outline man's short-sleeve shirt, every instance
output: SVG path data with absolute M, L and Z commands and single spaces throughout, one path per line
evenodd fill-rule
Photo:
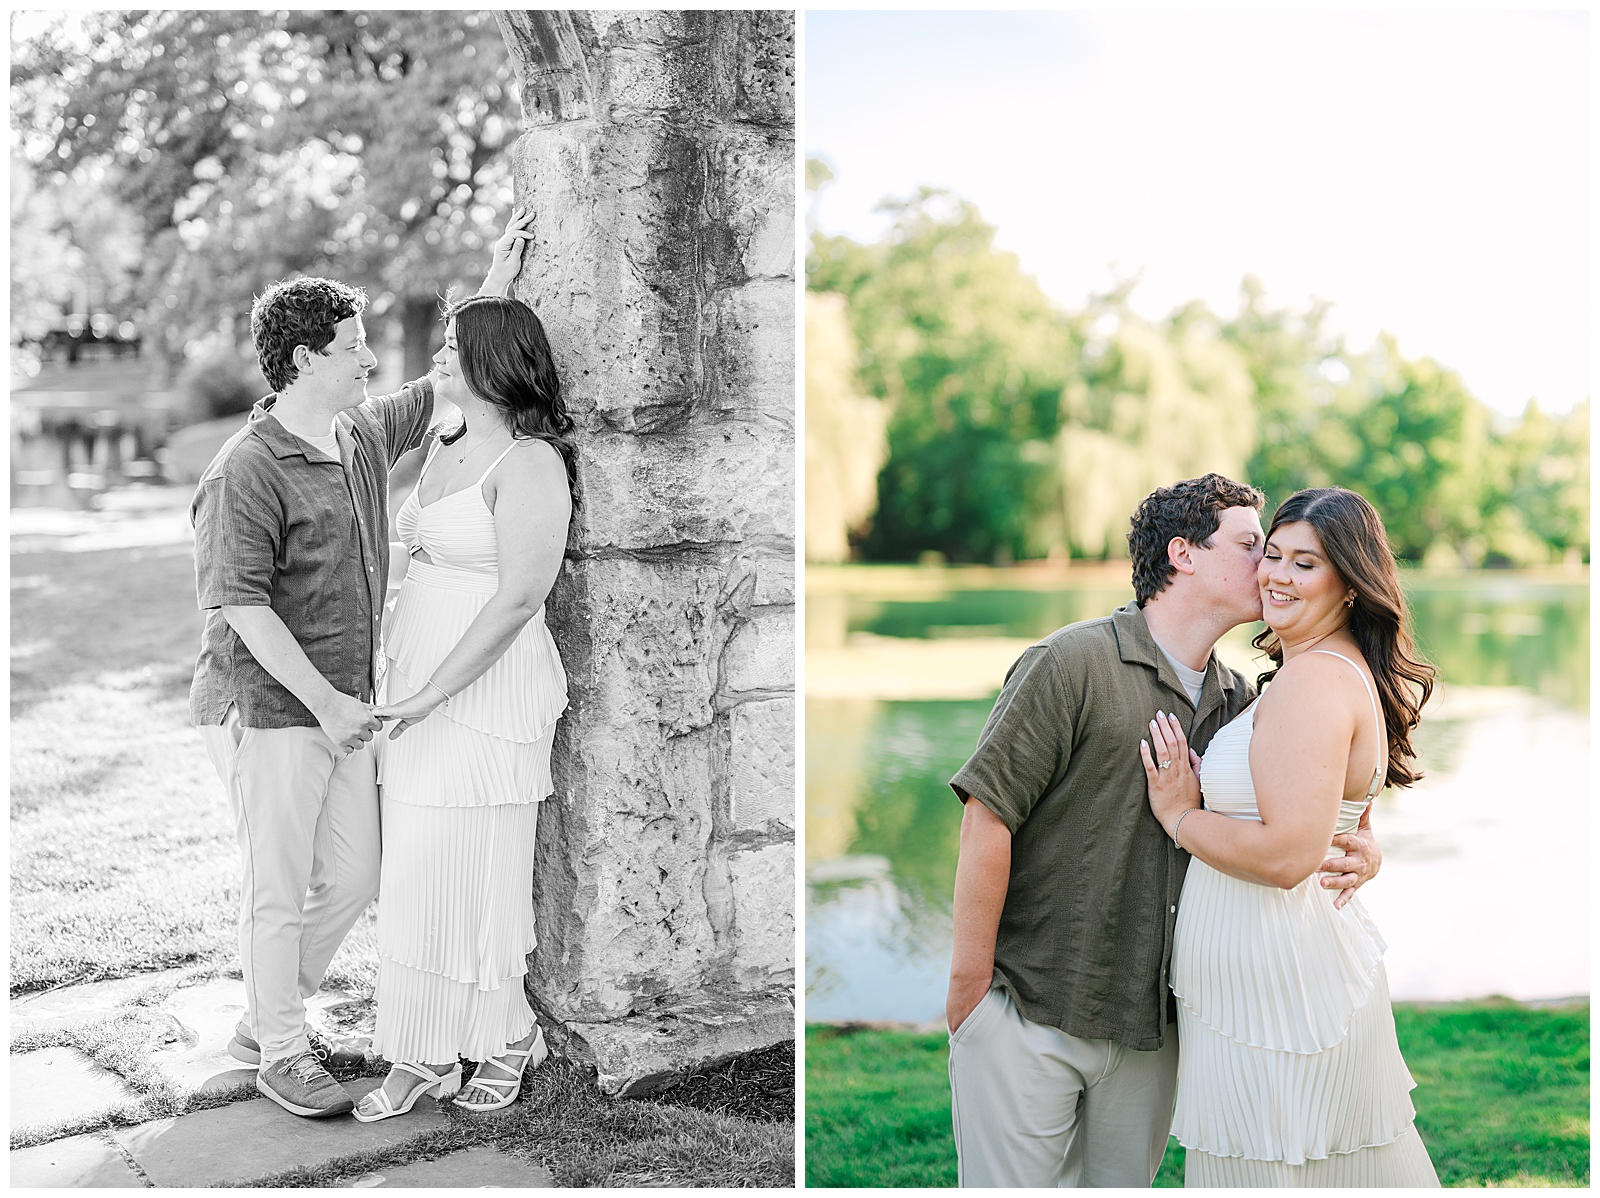
M 1138 741 L 1150 738 L 1148 722 L 1160 710 L 1180 715 L 1195 751 L 1203 752 L 1214 733 L 1246 707 L 1256 692 L 1244 678 L 1211 656 L 1197 708 L 1154 640 L 1140 608 L 1132 602 L 1110 616 L 1067 626 L 1027 649 L 1010 670 L 972 756 L 950 782 L 960 798 L 977 798 L 1012 831 L 1010 881 L 998 929 L 994 982 L 1010 991 L 1025 1018 L 1086 1038 L 1105 1038 L 1139 1051 L 1160 1048 L 1166 1024 L 1176 1017 L 1167 981 L 1176 907 L 1189 856 L 1172 843 L 1150 811 Z
M 388 471 L 398 456 L 422 443 L 433 406 L 432 383 L 423 378 L 389 396 L 373 398 L 338 415 L 333 426 L 341 457 L 335 460 L 286 430 L 272 414 L 272 395 L 257 403 L 245 427 L 224 444 L 198 483 L 191 510 L 194 526 L 198 607 L 208 613 L 191 691 L 190 714 L 194 725 L 219 725 L 231 704 L 238 706 L 242 725 L 261 729 L 317 725 L 314 715 L 258 663 L 219 610 L 225 606 L 269 606 L 277 613 L 316 669 L 340 692 L 368 702 L 373 699 L 375 655 L 388 573 Z

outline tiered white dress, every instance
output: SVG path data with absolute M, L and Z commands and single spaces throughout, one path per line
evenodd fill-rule
M 1410 1091 L 1415 1085 L 1398 1050 L 1382 956 L 1387 946 L 1356 896 L 1339 911 L 1317 873 L 1289 890 L 1241 881 L 1215 870 L 1196 857 L 1190 861 L 1177 917 L 1171 975 L 1178 1003 L 1180 1059 L 1173 1132 L 1186 1149 L 1186 1186 L 1439 1186 L 1437 1176 L 1415 1128 Z M 1254 704 L 1216 734 L 1204 756 L 1201 778 L 1206 807 L 1235 818 L 1260 819 L 1249 766 Z M 1364 799 L 1342 800 L 1336 833 L 1352 832 L 1382 784 L 1381 764 Z M 1376 699 L 1362 673 L 1381 735 Z
M 527 954 L 535 947 L 531 901 L 538 804 L 553 791 L 549 758 L 557 721 L 567 704 L 566 679 L 541 609 L 488 671 L 395 741 L 377 737 L 382 843 L 378 923 L 379 972 L 374 1050 L 390 1061 L 448 1063 L 460 1056 L 481 1062 L 527 1034 L 535 1019 L 523 990 Z M 474 485 L 423 506 L 414 490 L 397 512 L 397 528 L 410 554 L 424 549 L 430 561 L 413 558 L 382 639 L 387 668 L 379 691 L 385 703 L 419 692 L 498 588 L 497 549 L 493 518 L 480 489 L 504 453 Z

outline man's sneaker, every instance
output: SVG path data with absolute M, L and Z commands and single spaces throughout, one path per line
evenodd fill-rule
M 309 1050 L 326 1068 L 353 1069 L 365 1067 L 368 1063 L 366 1055 L 363 1051 L 339 1044 L 308 1026 L 306 1030 L 309 1043 Z M 250 1064 L 259 1064 L 261 1059 L 259 1044 L 248 1032 L 242 1020 L 237 1026 L 233 1037 L 228 1046 L 228 1052 L 237 1059 Z
M 309 1050 L 290 1058 L 265 1064 L 257 1074 L 256 1087 L 259 1092 L 293 1113 L 307 1117 L 322 1117 L 343 1114 L 353 1110 L 354 1103 L 346 1091 L 333 1079 L 314 1055 Z
M 227 1048 L 230 1055 L 245 1063 L 259 1065 L 261 1058 L 259 1044 L 247 1031 L 245 1023 L 241 1021 L 237 1026 L 234 1035 Z

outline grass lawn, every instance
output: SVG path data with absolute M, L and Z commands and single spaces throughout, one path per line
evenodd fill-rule
M 1437 1007 L 1395 1006 L 1400 1045 L 1418 1086 L 1411 1096 L 1418 1109 L 1418 1126 L 1444 1186 L 1589 1186 L 1589 1006 L 1536 1010 L 1509 1003 L 1464 1003 Z M 951 1132 L 946 1035 L 813 1024 L 806 1029 L 806 1184 L 819 1187 L 955 1186 L 957 1170 Z M 1182 1186 L 1182 1149 L 1171 1140 L 1154 1185 Z
M 191 550 L 187 545 L 150 544 L 68 551 L 31 538 L 11 559 L 11 653 L 10 992 L 19 993 L 188 965 L 197 973 L 237 966 L 238 854 L 225 797 L 187 716 L 187 695 L 203 619 L 195 608 Z M 335 1168 L 265 1179 L 263 1184 L 314 1185 L 482 1143 L 547 1165 L 560 1185 L 789 1186 L 794 1179 L 793 1044 L 700 1072 L 650 1101 L 607 1100 L 577 1068 L 553 1061 L 529 1076 L 523 1101 L 499 1118 L 452 1117 L 449 1128 L 389 1151 L 345 1159 Z M 176 1088 L 149 1064 L 149 1048 L 162 1023 L 134 1007 L 69 1032 L 12 1043 L 13 1053 L 60 1044 L 77 1048 L 124 1076 L 136 1095 L 107 1118 L 127 1124 L 247 1096 L 197 1097 Z M 370 995 L 377 968 L 371 909 L 336 956 L 325 985 Z M 44 1133 L 48 1139 L 90 1129 L 65 1123 Z

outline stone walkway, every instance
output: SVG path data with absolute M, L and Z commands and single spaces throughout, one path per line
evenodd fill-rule
M 253 1068 L 230 1057 L 225 1048 L 243 1009 L 242 982 L 189 969 L 58 989 L 12 1000 L 9 1013 L 12 1043 L 47 1045 L 11 1055 L 11 1140 L 45 1140 L 10 1152 L 10 1186 L 130 1188 L 248 1184 L 294 1168 L 335 1163 L 359 1153 L 390 1149 L 450 1125 L 450 1119 L 432 1099 L 422 1099 L 407 1116 L 368 1124 L 344 1116 L 315 1120 L 298 1118 L 255 1093 Z M 549 1171 L 483 1145 L 393 1167 L 349 1173 L 341 1187 L 547 1187 L 554 1184 Z M 133 1085 L 71 1045 L 118 1014 L 140 1015 L 139 1046 L 125 1072 L 141 1084 Z M 367 1047 L 366 1010 L 346 994 L 324 992 L 311 1001 L 312 1020 L 350 1044 Z M 209 1108 L 127 1124 L 128 1114 L 145 1111 L 151 1089 L 178 1097 L 180 1110 L 199 1096 Z M 354 1099 L 381 1083 L 377 1076 L 341 1080 Z

